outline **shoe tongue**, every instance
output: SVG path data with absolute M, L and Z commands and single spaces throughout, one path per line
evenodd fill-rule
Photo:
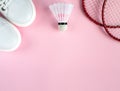
M 0 8 L 1 13 L 6 13 L 7 11 L 6 10 L 9 6 L 11 4 L 12 0 L 0 0 L 0 6 L 1 10 Z

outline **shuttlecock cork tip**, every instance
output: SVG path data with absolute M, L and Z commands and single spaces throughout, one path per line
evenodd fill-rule
M 66 31 L 68 29 L 67 22 L 60 22 L 62 23 L 58 23 L 58 29 L 61 31 Z

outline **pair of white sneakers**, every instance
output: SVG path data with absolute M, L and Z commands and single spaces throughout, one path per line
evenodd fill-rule
M 0 17 L 0 51 L 7 51 L 7 52 L 16 50 L 19 46 L 21 42 L 21 35 L 19 31 L 14 25 L 18 26 L 23 27 L 29 26 L 34 20 L 36 16 L 36 12 L 35 7 L 32 0 L 0 0 L 0 12 L 4 17 L 5 18 Z

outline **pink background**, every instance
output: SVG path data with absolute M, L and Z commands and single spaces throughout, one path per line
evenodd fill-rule
M 19 28 L 22 35 L 22 43 L 18 50 L 10 53 L 6 53 L 0 52 L 0 91 L 120 91 L 120 43 L 112 39 L 104 34 L 103 30 L 94 24 L 89 21 L 83 13 L 80 7 L 80 0 L 65 0 L 65 2 L 73 3 L 75 5 L 74 10 L 70 18 L 69 25 L 69 29 L 65 32 L 59 32 L 57 29 L 57 25 L 56 21 L 51 13 L 48 8 L 48 5 L 56 1 L 57 0 L 33 0 L 36 6 L 37 12 L 37 16 L 35 22 L 30 26 L 26 28 Z

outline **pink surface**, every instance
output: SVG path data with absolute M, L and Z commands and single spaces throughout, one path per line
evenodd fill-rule
M 120 43 L 111 39 L 103 33 L 101 28 L 90 22 L 85 16 L 82 11 L 80 7 L 80 0 L 66 0 L 66 2 L 72 3 L 75 5 L 74 10 L 70 18 L 69 27 L 68 31 L 64 32 L 59 32 L 57 29 L 57 25 L 56 21 L 51 13 L 48 8 L 48 5 L 56 1 L 54 0 L 34 0 L 36 6 L 37 12 L 37 16 L 35 22 L 30 26 L 26 28 L 19 28 L 22 35 L 22 43 L 19 49 L 15 52 L 7 53 L 0 52 L 0 91 L 120 91 Z

